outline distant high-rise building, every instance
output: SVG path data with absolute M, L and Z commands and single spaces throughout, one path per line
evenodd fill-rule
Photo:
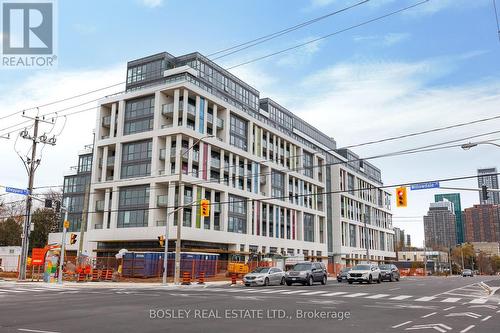
M 424 219 L 425 246 L 437 250 L 452 247 L 456 245 L 456 233 L 454 207 L 453 203 L 449 201 L 440 201 L 435 203 L 431 203 L 427 214 Z
M 404 230 L 400 229 L 401 228 L 394 227 L 393 229 L 395 234 L 394 235 L 394 249 L 397 251 L 401 250 L 404 248 L 405 244 L 405 235 Z
M 455 218 L 456 224 L 456 235 L 457 243 L 462 244 L 464 241 L 464 227 L 461 206 L 461 199 L 459 193 L 450 193 L 446 194 L 435 194 L 435 202 L 443 201 L 445 199 L 453 203 L 454 207 Z
M 406 247 L 409 247 L 407 248 L 411 247 L 411 238 L 410 234 L 407 234 L 406 237 Z
M 499 183 L 497 173 L 497 168 L 485 168 L 477 170 L 478 176 L 478 185 L 480 189 L 484 185 L 491 189 L 499 189 Z M 480 204 L 500 204 L 500 192 L 488 192 L 489 200 L 483 200 L 482 193 L 483 192 L 479 192 Z
M 471 208 L 467 208 L 463 211 L 465 230 L 465 241 L 470 242 L 500 242 L 500 205 L 494 205 L 486 204 L 484 205 L 475 205 Z

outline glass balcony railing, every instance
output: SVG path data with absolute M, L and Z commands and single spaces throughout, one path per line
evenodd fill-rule
M 169 103 L 167 104 L 163 104 L 162 109 L 162 113 L 163 115 L 167 115 L 173 113 L 174 105 L 173 103 Z
M 166 156 L 166 149 L 164 148 L 162 149 L 160 149 L 160 153 L 159 156 L 160 160 L 165 160 Z
M 107 166 L 109 167 L 113 167 L 114 165 L 115 160 L 115 156 L 108 156 L 107 159 Z
M 94 229 L 103 229 L 103 224 L 102 223 L 98 223 L 97 225 L 96 223 Z
M 157 198 L 157 205 L 160 207 L 167 207 L 168 203 L 168 196 L 166 195 L 158 195 Z
M 211 114 L 207 114 L 207 122 L 211 124 L 213 123 L 213 115 Z
M 220 168 L 220 159 L 216 159 L 212 158 L 211 161 L 211 167 L 218 168 Z
M 103 212 L 104 210 L 104 200 L 100 200 L 96 201 L 95 211 L 96 210 L 98 212 Z
M 217 127 L 221 129 L 222 128 L 224 127 L 224 120 L 220 118 L 217 118 Z
M 156 226 L 166 226 L 166 220 L 157 220 L 156 222 Z
M 111 120 L 111 116 L 106 116 L 102 118 L 102 126 L 106 127 L 110 127 Z
M 199 152 L 195 151 L 193 151 L 193 161 L 198 162 L 199 160 Z

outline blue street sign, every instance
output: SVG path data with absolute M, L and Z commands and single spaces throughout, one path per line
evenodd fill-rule
M 439 188 L 440 186 L 439 182 L 425 182 L 427 183 L 422 183 L 412 184 L 410 188 L 412 190 L 418 190 L 435 188 Z
M 27 189 L 21 189 L 10 187 L 6 187 L 5 190 L 6 192 L 11 193 L 23 195 L 28 195 L 29 193 Z

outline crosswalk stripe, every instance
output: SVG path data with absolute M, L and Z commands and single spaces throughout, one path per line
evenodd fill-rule
M 275 290 L 269 290 L 263 291 L 261 292 L 267 294 L 276 293 L 287 292 L 291 290 L 281 289 L 277 289 Z
M 365 298 L 372 299 L 376 299 L 383 298 L 391 295 L 387 294 L 376 294 L 374 295 L 368 296 Z
M 312 291 L 314 292 L 309 292 L 302 294 L 305 295 L 315 295 L 323 293 L 325 293 L 328 291 Z
M 26 292 L 24 291 L 13 289 L 0 289 L 0 291 L 7 292 L 22 293 Z
M 330 293 L 321 295 L 322 296 L 337 296 L 347 294 L 347 292 L 334 292 Z
M 416 301 L 430 301 L 436 298 L 437 297 L 432 296 L 428 296 L 426 297 L 422 297 L 415 300 Z
M 308 292 L 308 290 L 295 290 L 293 291 L 283 292 L 283 294 L 292 294 L 301 293 Z
M 481 298 L 479 299 L 475 299 L 469 302 L 469 303 L 474 304 L 483 304 L 487 302 L 487 299 L 485 298 Z
M 413 297 L 410 295 L 401 295 L 399 296 L 398 296 L 390 298 L 392 300 L 403 300 Z
M 447 298 L 443 300 L 440 302 L 449 303 L 453 303 L 458 301 L 462 298 Z
M 352 294 L 345 295 L 342 297 L 350 297 L 350 298 L 362 296 L 369 295 L 366 293 L 356 293 Z

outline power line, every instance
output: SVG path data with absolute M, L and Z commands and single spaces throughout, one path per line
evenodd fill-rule
M 496 6 L 496 0 L 491 0 L 493 1 L 493 5 L 494 9 L 496 22 L 497 28 L 497 32 L 499 40 L 500 42 L 500 25 L 499 21 L 498 12 Z
M 75 95 L 58 100 L 57 100 L 43 104 L 14 112 L 10 114 L 0 117 L 0 120 L 4 119 L 17 114 L 22 113 L 26 111 L 44 107 L 56 104 L 73 99 L 91 94 L 99 91 L 108 89 L 125 83 L 126 82 L 121 82 L 112 85 L 97 89 L 76 95 Z
M 361 5 L 366 3 L 370 0 L 365 0 L 332 12 L 327 14 L 307 21 L 285 29 L 239 44 L 235 46 L 231 47 L 210 54 L 206 57 L 211 57 L 211 56 L 229 51 L 231 52 L 218 56 L 210 60 L 216 60 L 239 52 L 252 47 L 281 36 L 302 28 L 337 14 L 344 12 Z
M 372 186 L 354 189 L 336 190 L 302 194 L 296 194 L 295 197 L 310 197 L 322 195 L 347 193 L 358 192 L 367 190 L 388 189 L 403 186 L 409 186 L 414 184 L 432 182 L 438 182 L 442 183 L 477 178 L 483 176 L 498 176 L 500 173 L 492 173 L 485 175 L 476 175 L 453 177 L 415 181 L 410 182 L 394 183 L 390 185 Z M 248 198 L 243 198 L 240 200 L 235 200 L 216 202 L 210 202 L 211 206 L 223 204 L 255 202 L 266 202 L 270 200 L 276 200 L 289 199 L 288 195 L 284 196 L 272 196 L 258 199 Z M 161 209 L 174 209 L 180 206 L 174 206 L 134 208 L 127 208 L 108 210 L 104 212 L 138 211 L 152 210 Z M 197 208 L 201 204 L 195 203 L 189 206 Z M 104 213 L 101 211 L 87 211 L 87 213 Z M 77 212 L 70 212 L 70 214 L 80 214 L 84 211 L 79 211 Z M 311 208 L 301 206 L 298 209 L 304 208 L 309 209 L 313 209 Z
M 334 32 L 311 40 L 303 43 L 298 44 L 294 46 L 277 51 L 239 64 L 226 68 L 228 70 L 232 69 L 265 59 L 291 50 L 299 48 L 304 46 L 333 36 L 368 24 L 394 15 L 416 7 L 424 4 L 431 0 L 424 0 L 414 4 L 388 13 L 360 23 Z

